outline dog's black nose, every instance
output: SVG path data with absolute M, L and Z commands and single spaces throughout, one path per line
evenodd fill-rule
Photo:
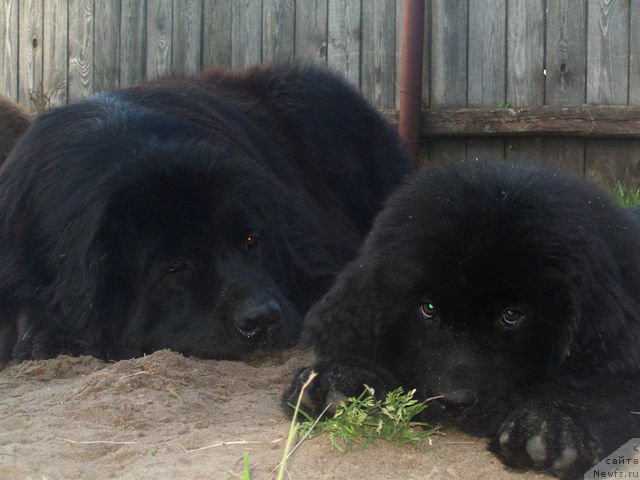
M 463 409 L 472 405 L 477 401 L 477 395 L 473 391 L 467 390 L 456 390 L 451 392 L 443 393 L 442 396 L 438 401 L 446 408 L 452 410 L 459 409 Z
M 236 310 L 233 319 L 236 328 L 245 338 L 249 339 L 254 337 L 259 334 L 273 333 L 279 329 L 282 325 L 281 305 L 274 299 L 269 299 L 260 301 L 250 300 L 239 306 Z

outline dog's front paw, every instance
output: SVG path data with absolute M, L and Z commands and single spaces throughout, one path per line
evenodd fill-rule
M 312 416 L 317 416 L 327 408 L 330 413 L 334 412 L 336 407 L 349 397 L 358 396 L 364 389 L 364 384 L 373 388 L 377 396 L 383 397 L 390 389 L 397 387 L 397 381 L 387 371 L 329 360 L 317 362 L 313 367 L 304 368 L 296 372 L 289 387 L 283 394 L 283 404 L 289 413 L 293 412 L 292 405 L 296 405 L 303 387 L 314 371 L 316 376 L 310 381 L 302 394 L 300 408 L 306 413 Z
M 580 478 L 597 460 L 585 432 L 577 425 L 572 417 L 552 406 L 536 404 L 519 408 L 510 414 L 501 425 L 495 440 L 494 448 L 506 464 L 515 468 L 529 468 L 548 472 L 558 477 L 567 479 Z

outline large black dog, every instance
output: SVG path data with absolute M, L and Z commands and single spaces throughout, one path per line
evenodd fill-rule
M 579 477 L 598 461 L 640 433 L 640 228 L 632 212 L 618 207 L 596 185 L 538 170 L 490 163 L 442 167 L 421 175 L 393 196 L 376 220 L 359 256 L 345 269 L 327 295 L 309 311 L 304 326 L 320 357 L 315 369 L 320 374 L 303 398 L 307 410 L 318 412 L 329 399 L 360 393 L 364 382 L 383 392 L 399 384 L 416 389 L 421 398 L 439 397 L 426 408 L 425 420 L 455 427 L 473 434 L 492 437 L 493 448 L 508 466 L 546 471 L 565 478 Z M 294 399 L 309 369 L 299 372 L 285 398 Z
M 333 74 L 314 66 L 294 65 L 235 72 L 213 71 L 196 78 L 173 77 L 102 95 L 40 115 L 15 148 L 0 175 L 0 299 L 3 311 L 0 323 L 0 361 L 50 357 L 60 353 L 95 355 L 102 358 L 121 359 L 164 348 L 210 358 L 237 358 L 256 349 L 290 346 L 300 332 L 301 316 L 327 288 L 344 263 L 352 258 L 383 201 L 411 170 L 394 131 L 357 92 Z
M 31 121 L 29 116 L 14 102 L 10 99 L 0 95 L 0 164 L 2 164 L 9 154 L 17 140 L 21 137 L 28 128 Z

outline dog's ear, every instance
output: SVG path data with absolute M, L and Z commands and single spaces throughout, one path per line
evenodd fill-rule
M 312 344 L 319 356 L 328 356 L 337 360 L 356 358 L 375 361 L 379 358 L 383 351 L 388 318 L 386 310 L 380 300 L 376 280 L 375 267 L 370 263 L 365 263 L 362 255 L 346 267 L 336 280 L 329 292 L 317 303 L 312 307 L 305 318 L 303 340 L 307 345 Z

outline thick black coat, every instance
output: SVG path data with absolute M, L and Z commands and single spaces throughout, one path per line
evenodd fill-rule
M 0 164 L 2 164 L 9 154 L 11 150 L 17 141 L 29 127 L 31 120 L 29 116 L 14 102 L 10 99 L 0 95 Z
M 0 323 L 0 360 L 50 357 L 59 353 L 92 354 L 102 358 L 121 359 L 164 348 L 204 357 L 236 358 L 259 347 L 281 347 L 293 344 L 300 332 L 300 316 L 324 292 L 345 261 L 351 259 L 383 200 L 410 170 L 393 129 L 354 90 L 336 76 L 320 68 L 300 65 L 235 72 L 213 71 L 196 78 L 167 78 L 124 90 L 100 94 L 78 103 L 55 109 L 39 117 L 13 151 L 0 175 L 0 224 L 1 230 L 0 295 L 4 314 Z
M 307 334 L 322 360 L 314 367 L 320 374 L 305 397 L 306 409 L 317 411 L 338 392 L 348 395 L 360 393 L 364 382 L 383 392 L 398 385 L 416 389 L 420 398 L 440 397 L 427 407 L 424 420 L 457 427 L 473 434 L 492 437 L 492 449 L 510 466 L 543 470 L 565 478 L 581 478 L 585 471 L 633 437 L 640 437 L 640 228 L 633 212 L 614 205 L 607 195 L 593 184 L 525 167 L 475 164 L 436 168 L 420 176 L 394 195 L 377 219 L 358 257 L 343 271 L 328 294 L 310 310 L 306 319 Z M 299 373 L 285 397 L 292 401 L 310 370 Z

